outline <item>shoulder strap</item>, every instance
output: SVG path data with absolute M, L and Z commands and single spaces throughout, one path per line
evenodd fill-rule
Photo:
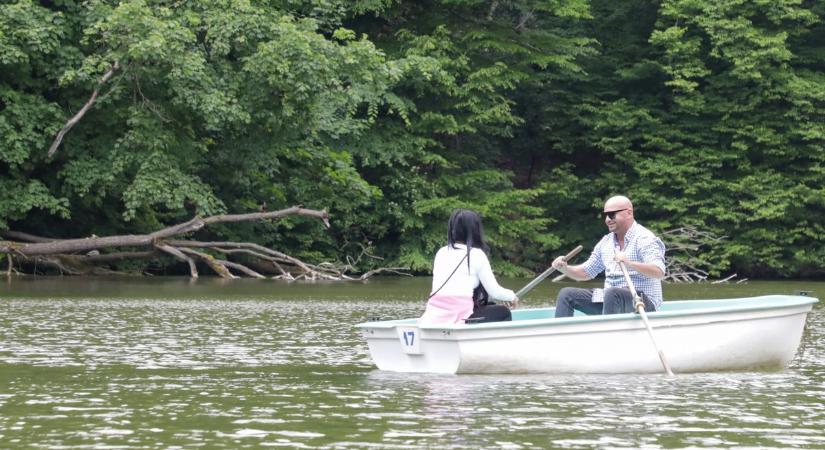
M 464 257 L 460 260 L 458 264 L 441 286 L 429 295 L 428 299 L 432 297 L 442 289 L 455 273 L 460 266 L 467 257 L 467 254 L 465 253 Z

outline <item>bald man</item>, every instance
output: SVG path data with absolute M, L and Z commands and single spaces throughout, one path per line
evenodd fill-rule
M 665 247 L 662 241 L 650 231 L 635 221 L 633 206 L 630 200 L 623 196 L 613 196 L 604 203 L 603 216 L 609 231 L 596 245 L 587 261 L 579 265 L 568 266 L 562 256 L 555 259 L 551 265 L 567 276 L 578 281 L 593 280 L 600 272 L 605 272 L 604 289 L 563 288 L 558 294 L 555 317 L 571 317 L 575 309 L 589 315 L 626 313 L 634 312 L 634 301 L 618 262 L 624 262 L 635 288 L 644 301 L 645 311 L 656 311 L 663 302 L 661 280 L 665 274 Z

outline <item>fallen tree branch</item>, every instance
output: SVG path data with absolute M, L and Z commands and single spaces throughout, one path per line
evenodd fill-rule
M 19 241 L 37 243 L 53 242 L 56 239 L 53 239 L 37 236 L 26 233 L 8 230 L 0 231 L 0 236 L 10 239 L 14 239 Z
M 190 255 L 194 255 L 204 262 L 220 276 L 223 278 L 233 279 L 238 277 L 232 274 L 228 269 L 230 267 L 243 272 L 250 276 L 258 278 L 265 278 L 264 276 L 240 264 L 235 263 L 223 260 L 219 260 L 208 254 L 187 248 L 181 248 L 180 251 Z
M 109 80 L 120 67 L 118 61 L 115 61 L 111 69 L 105 73 L 92 93 L 90 98 L 78 112 L 71 118 L 66 123 L 56 136 L 48 151 L 47 155 L 50 159 L 55 154 L 65 135 L 72 127 L 78 123 L 95 102 L 99 94 L 101 86 Z
M 314 210 L 295 206 L 277 211 L 219 215 L 202 218 L 196 217 L 186 222 L 170 226 L 148 234 L 99 237 L 95 235 L 87 238 L 71 239 L 52 239 L 15 231 L 0 231 L 0 236 L 17 241 L 0 241 L 0 254 L 18 254 L 21 260 L 34 262 L 35 266 L 40 262 L 63 273 L 79 274 L 95 272 L 94 264 L 105 264 L 131 259 L 146 259 L 163 255 L 168 255 L 187 264 L 191 278 L 199 278 L 197 263 L 203 263 L 220 276 L 226 278 L 238 278 L 232 271 L 256 278 L 267 278 L 243 262 L 218 259 L 212 253 L 221 253 L 227 255 L 243 255 L 253 258 L 253 263 L 266 262 L 265 273 L 272 268 L 278 274 L 272 278 L 291 280 L 303 279 L 312 280 L 363 280 L 381 272 L 390 272 L 406 275 L 401 268 L 380 268 L 371 270 L 358 277 L 349 276 L 346 272 L 354 270 L 354 264 L 365 255 L 375 259 L 382 259 L 367 253 L 365 248 L 355 261 L 347 257 L 348 264 L 322 263 L 315 265 L 278 251 L 254 243 L 223 241 L 206 242 L 171 238 L 197 231 L 211 224 L 278 219 L 292 215 L 318 218 L 329 228 L 328 214 L 326 210 Z M 149 247 L 148 251 L 123 251 L 131 247 Z M 115 252 L 105 253 L 100 251 L 117 247 Z
M 215 261 L 226 266 L 226 267 L 234 269 L 242 272 L 253 278 L 264 279 L 267 277 L 241 264 L 235 263 L 230 261 L 222 260 L 216 260 Z
M 277 211 L 252 213 L 231 215 L 223 215 L 213 216 L 203 219 L 204 225 L 209 225 L 215 223 L 226 223 L 280 218 L 285 216 L 296 215 L 318 218 L 322 220 L 326 228 L 331 228 L 328 219 L 328 214 L 326 210 L 317 210 L 305 209 L 300 206 L 296 206 Z
M 359 280 L 365 280 L 371 277 L 380 273 L 387 272 L 394 273 L 398 275 L 409 276 L 413 276 L 410 274 L 405 272 L 401 272 L 406 268 L 394 267 L 388 268 L 379 268 L 368 271 L 363 274 L 359 277 Z
M 712 282 L 712 284 L 717 284 L 726 283 L 737 276 L 735 273 L 723 279 Z
M 199 275 L 195 264 L 193 260 L 187 256 L 180 250 L 174 247 L 162 243 L 158 243 L 154 246 L 162 251 L 167 253 L 171 255 L 177 259 L 185 262 L 189 265 L 190 273 L 191 278 L 198 278 Z
M 307 274 L 315 270 L 305 263 L 295 258 L 285 254 L 265 247 L 257 244 L 249 243 L 225 242 L 206 242 L 182 240 L 173 240 L 167 242 L 171 245 L 178 247 L 186 247 L 222 249 L 228 248 L 257 250 L 259 252 L 272 257 L 281 262 L 285 262 L 296 266 L 300 268 Z M 223 250 L 225 253 L 229 250 Z
M 270 262 L 275 269 L 279 273 L 279 277 L 290 280 L 294 280 L 294 277 L 281 266 L 276 258 L 252 250 L 244 249 L 235 249 L 215 248 L 216 251 L 226 254 L 248 254 L 258 259 Z
M 681 283 L 706 282 L 710 275 L 708 270 L 711 264 L 708 260 L 698 257 L 700 253 L 716 246 L 727 238 L 726 236 L 718 236 L 713 233 L 702 231 L 690 226 L 686 226 L 665 231 L 661 235 L 662 239 L 666 244 L 666 274 L 664 280 L 672 282 Z M 722 281 L 730 279 L 730 277 Z
M 321 218 L 328 227 L 328 213 L 324 210 L 311 210 L 296 206 L 277 211 L 235 215 L 221 215 L 204 218 L 196 217 L 186 222 L 168 227 L 149 234 L 139 235 L 125 235 L 102 237 L 93 236 L 88 238 L 57 240 L 36 243 L 0 242 L 0 253 L 16 252 L 25 256 L 64 253 L 86 252 L 91 250 L 115 247 L 138 247 L 151 246 L 153 242 L 165 239 L 170 237 L 197 231 L 207 225 L 218 223 L 248 221 L 279 218 L 291 215 L 297 215 Z

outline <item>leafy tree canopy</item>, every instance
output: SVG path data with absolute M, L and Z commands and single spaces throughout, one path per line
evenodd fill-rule
M 55 237 L 143 233 L 199 215 L 273 210 L 296 204 L 329 209 L 333 228 L 327 231 L 316 221 L 299 219 L 211 227 L 209 238 L 253 241 L 315 260 L 340 260 L 366 251 L 386 259 L 361 259 L 364 271 L 377 265 L 402 266 L 426 274 L 436 247 L 444 244 L 447 218 L 454 207 L 469 207 L 482 212 L 497 272 L 513 275 L 545 268 L 553 256 L 578 244 L 591 245 L 606 229 L 596 213 L 607 196 L 622 193 L 634 200 L 639 221 L 659 232 L 688 225 L 726 238 L 702 249 L 696 260 L 715 276 L 734 271 L 752 277 L 822 276 L 825 172 L 825 5 L 799 0 L 616 2 L 604 0 L 336 0 L 208 1 L 108 0 L 36 2 L 0 0 L 0 227 Z

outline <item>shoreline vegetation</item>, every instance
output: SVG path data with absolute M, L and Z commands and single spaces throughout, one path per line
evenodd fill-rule
M 606 198 L 620 193 L 633 199 L 637 220 L 663 238 L 668 247 L 669 282 L 740 281 L 747 279 L 822 279 L 825 266 L 825 3 L 812 1 L 720 2 L 712 0 L 664 0 L 660 2 L 417 0 L 300 0 L 287 2 L 29 1 L 0 2 L 0 270 L 6 273 L 129 274 L 176 274 L 295 279 L 359 279 L 383 273 L 428 274 L 451 211 L 458 206 L 480 212 L 498 276 L 526 277 L 546 269 L 553 254 L 596 241 L 605 231 L 597 212 Z M 220 217 L 247 217 L 240 221 L 213 220 L 208 226 L 190 227 Z M 314 213 L 276 215 L 294 208 Z

